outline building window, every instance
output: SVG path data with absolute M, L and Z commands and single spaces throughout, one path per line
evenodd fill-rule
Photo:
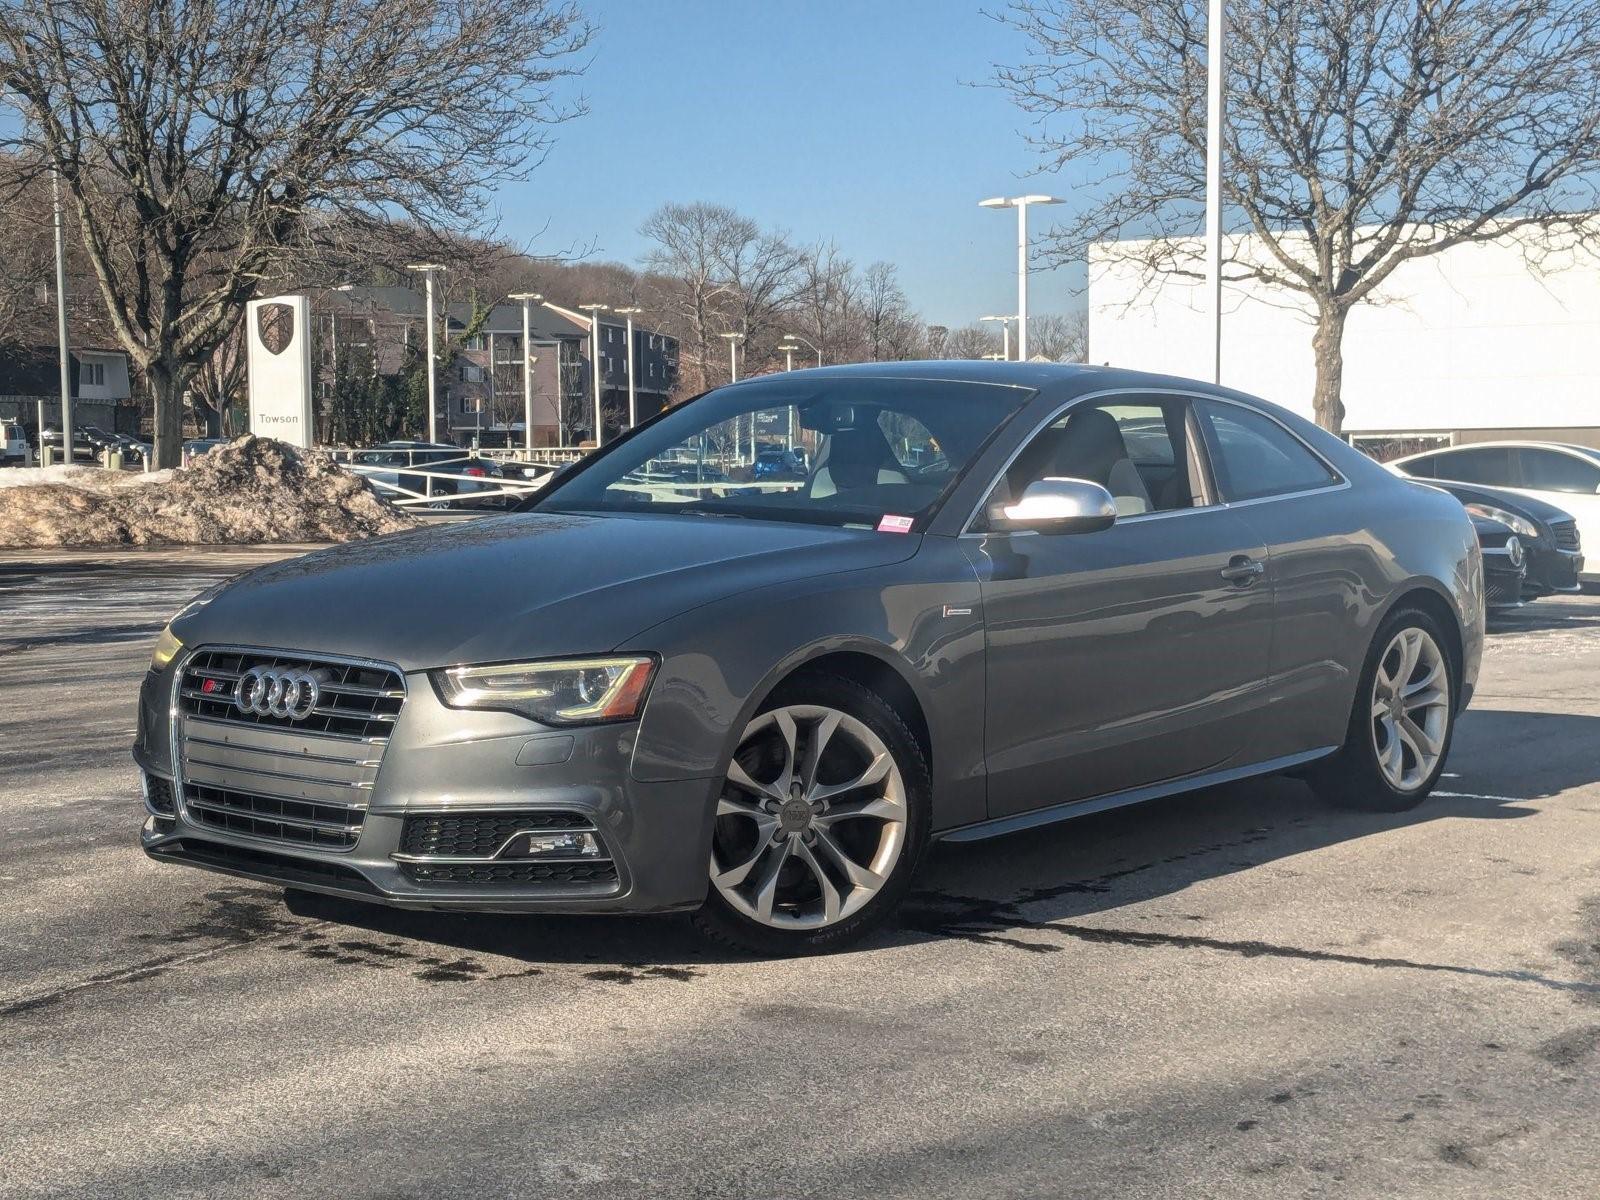
M 98 362 L 82 362 L 80 366 L 80 386 L 105 386 L 105 364 Z

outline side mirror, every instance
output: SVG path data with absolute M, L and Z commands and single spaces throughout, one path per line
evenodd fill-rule
M 1045 533 L 1090 533 L 1110 527 L 1117 519 L 1116 503 L 1108 490 L 1097 483 L 1075 478 L 1047 478 L 1030 484 L 1016 503 L 993 505 L 990 516 L 997 528 L 1018 531 L 1030 530 Z

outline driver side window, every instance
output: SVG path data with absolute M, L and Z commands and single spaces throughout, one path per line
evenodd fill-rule
M 1206 503 L 1189 434 L 1189 404 L 1182 397 L 1156 399 L 1109 399 L 1100 403 L 1075 405 L 1035 436 L 1014 460 L 986 503 L 985 510 L 1020 499 L 1031 484 L 1047 478 L 1081 479 L 1101 485 L 1112 495 L 1120 518 L 1200 506 Z

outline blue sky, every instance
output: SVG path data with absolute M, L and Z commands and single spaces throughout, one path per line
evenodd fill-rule
M 975 0 L 793 0 L 787 3 L 721 0 L 580 0 L 600 28 L 592 48 L 593 64 L 578 86 L 590 106 L 588 114 L 561 127 L 549 159 L 529 181 L 500 191 L 502 232 L 543 252 L 593 244 L 594 257 L 636 263 L 646 247 L 636 230 L 650 210 L 666 201 L 724 203 L 803 242 L 830 238 L 860 266 L 881 258 L 897 263 L 910 301 L 931 321 L 954 326 L 1015 307 L 1015 215 L 976 207 L 983 196 L 1045 190 L 1071 199 L 1068 180 L 1030 175 L 1037 163 L 1023 138 L 1028 119 L 1000 91 L 982 86 L 995 62 L 1018 62 L 1024 47 L 1017 33 L 983 15 Z M 1029 306 L 1035 314 L 1081 307 L 1082 269 L 1067 267 L 1033 274 Z M 1047 225 L 1052 209 L 1037 209 L 1029 219 L 1034 234 Z

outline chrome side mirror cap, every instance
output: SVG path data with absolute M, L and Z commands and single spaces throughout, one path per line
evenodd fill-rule
M 1082 479 L 1050 477 L 1031 483 L 1017 502 L 994 506 L 990 516 L 997 528 L 1016 531 L 1031 530 L 1043 533 L 1090 533 L 1110 527 L 1118 519 L 1115 500 L 1106 488 L 1096 483 Z

